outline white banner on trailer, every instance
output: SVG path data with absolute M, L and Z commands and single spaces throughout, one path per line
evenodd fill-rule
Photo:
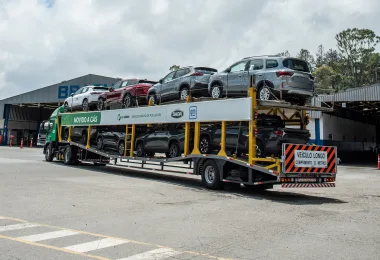
M 171 123 L 198 122 L 242 121 L 252 120 L 251 98 L 240 98 L 238 99 L 231 99 L 208 101 L 185 103 L 174 104 L 135 108 L 112 110 L 97 112 L 90 112 L 70 113 L 62 115 L 62 125 L 115 125 L 138 124 Z

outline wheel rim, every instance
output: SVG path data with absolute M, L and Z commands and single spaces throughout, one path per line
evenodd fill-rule
M 50 154 L 50 150 L 48 146 L 46 153 L 46 158 L 49 158 Z
M 271 94 L 269 89 L 267 89 L 269 88 L 265 86 L 261 88 L 260 93 L 260 100 L 269 100 L 270 98 L 270 94 Z
M 124 144 L 122 143 L 120 143 L 119 148 L 119 153 L 120 155 L 124 155 Z
M 97 143 L 97 147 L 98 149 L 102 149 L 102 140 L 103 139 L 99 138 Z
M 68 148 L 65 149 L 65 154 L 64 159 L 66 163 L 69 161 L 70 153 L 70 149 Z
M 178 151 L 178 149 L 176 145 L 172 145 L 170 149 L 170 152 L 169 153 L 171 157 L 177 157 Z
M 219 87 L 214 87 L 212 90 L 212 97 L 215 98 L 219 98 L 220 94 L 220 90 Z
M 130 107 L 131 103 L 131 99 L 129 95 L 127 95 L 124 100 L 124 106 L 126 107 Z
M 207 139 L 205 138 L 201 140 L 200 147 L 200 151 L 203 153 L 207 153 L 208 151 L 209 144 Z
M 181 100 L 185 100 L 187 98 L 188 94 L 188 90 L 186 89 L 182 89 L 180 94 Z
M 213 166 L 210 165 L 205 168 L 205 174 L 204 174 L 206 182 L 210 184 L 212 184 L 215 180 L 215 170 Z
M 104 103 L 102 99 L 99 99 L 98 102 L 98 110 L 103 110 L 103 107 Z
M 262 156 L 262 152 L 260 146 L 256 145 L 256 157 L 260 158 Z
M 137 148 L 137 156 L 140 157 L 143 155 L 143 149 L 142 144 L 139 144 Z
M 88 110 L 88 104 L 87 100 L 84 100 L 83 103 L 83 110 L 86 111 Z

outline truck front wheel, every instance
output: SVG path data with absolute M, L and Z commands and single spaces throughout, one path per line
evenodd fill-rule
M 45 155 L 45 160 L 49 162 L 53 161 L 53 156 L 52 145 L 50 142 L 46 148 Z
M 203 185 L 207 188 L 216 190 L 219 189 L 223 188 L 223 182 L 222 182 L 220 177 L 220 173 L 216 164 L 213 160 L 207 160 L 204 164 L 202 168 L 203 169 L 201 174 L 202 180 Z

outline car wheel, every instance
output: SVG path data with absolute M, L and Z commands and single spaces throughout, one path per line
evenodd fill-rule
M 99 98 L 97 104 L 97 110 L 100 111 L 105 110 L 105 100 L 103 98 Z
M 137 145 L 136 149 L 136 153 L 137 157 L 144 157 L 145 155 L 143 144 L 143 142 L 139 142 Z
M 207 160 L 204 164 L 202 168 L 203 169 L 201 174 L 202 180 L 203 185 L 207 188 L 212 189 L 219 189 L 223 188 L 223 183 L 220 179 L 220 174 L 216 164 L 213 160 Z
M 65 102 L 64 105 L 64 113 L 70 112 L 69 111 L 69 107 L 67 102 Z
M 81 141 L 83 145 L 87 145 L 87 133 L 85 132 L 81 134 L 83 135 L 82 136 Z
M 84 99 L 82 103 L 82 110 L 84 111 L 88 111 L 89 109 L 89 104 L 87 99 Z
M 261 141 L 257 141 L 256 144 L 256 157 L 259 158 L 263 158 L 265 157 L 264 146 L 262 142 Z
M 64 164 L 67 165 L 71 165 L 72 163 L 72 153 L 70 145 L 67 145 L 64 149 Z
M 148 105 L 150 102 L 152 105 L 156 105 L 157 103 L 157 98 L 155 94 L 153 94 L 149 95 Z
M 49 143 L 46 149 L 45 154 L 45 160 L 49 162 L 53 161 L 53 156 L 52 145 L 53 144 Z
M 186 100 L 187 96 L 189 95 L 189 91 L 187 87 L 183 87 L 180 91 L 180 100 Z
M 103 138 L 102 137 L 98 137 L 97 144 L 97 149 L 99 150 L 103 150 Z
M 211 97 L 217 99 L 217 98 L 221 98 L 222 96 L 222 89 L 220 85 L 218 84 L 216 84 L 212 86 L 211 91 Z
M 69 132 L 69 130 L 67 129 L 65 129 L 63 135 L 63 140 L 66 141 L 68 140 Z
M 199 149 L 202 154 L 206 154 L 210 153 L 210 149 L 211 150 L 209 138 L 206 136 L 205 136 L 201 137 L 201 138 L 199 146 Z
M 120 141 L 118 145 L 118 151 L 120 156 L 124 156 L 125 146 L 123 141 Z
M 171 142 L 171 143 L 169 147 L 169 152 L 165 154 L 169 158 L 174 158 L 180 156 L 179 146 L 177 142 L 175 141 Z
M 273 95 L 272 91 L 267 85 L 263 85 L 263 86 L 259 88 L 258 95 L 258 99 L 264 101 L 272 100 L 273 99 Z
M 127 108 L 131 107 L 133 103 L 132 100 L 132 96 L 128 93 L 124 96 L 123 101 L 123 108 Z

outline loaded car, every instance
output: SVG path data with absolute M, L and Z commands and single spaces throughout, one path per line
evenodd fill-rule
M 88 129 L 87 127 L 79 126 L 73 126 L 72 128 L 70 140 L 74 142 L 79 142 L 84 145 L 88 144 L 87 143 L 88 134 Z M 91 129 L 90 138 L 90 144 L 96 144 L 96 140 L 97 132 L 99 131 L 100 127 L 98 128 L 93 128 Z M 67 127 L 69 126 L 63 127 L 63 132 L 62 139 L 66 141 L 67 139 L 68 141 L 69 131 L 69 127 Z
M 236 97 L 246 97 L 249 83 L 249 79 L 251 75 L 256 75 L 255 83 L 257 90 L 257 99 L 262 100 L 271 100 L 281 98 L 294 104 L 304 105 L 310 98 L 314 96 L 314 81 L 309 64 L 304 60 L 296 58 L 276 56 L 256 56 L 243 59 L 233 64 L 224 70 L 211 76 L 208 88 L 210 96 L 214 98 L 219 98 L 227 96 Z
M 97 86 L 93 86 L 91 85 L 89 86 L 82 87 L 75 92 L 70 95 L 70 97 L 66 98 L 64 102 L 64 112 L 67 112 L 75 110 L 80 110 L 87 111 L 96 108 L 98 100 L 99 95 L 109 90 L 108 89 L 107 87 Z
M 269 155 L 281 156 L 282 152 L 282 143 L 307 144 L 310 140 L 310 134 L 309 130 L 290 128 L 285 128 L 285 122 L 278 116 L 262 114 L 259 114 L 257 120 L 256 143 L 256 147 L 257 157 L 265 157 Z M 239 154 L 244 153 L 248 153 L 248 126 L 228 126 L 226 129 L 226 152 Z M 202 153 L 209 153 L 211 151 L 220 149 L 221 135 L 221 126 L 215 125 L 203 131 L 201 135 L 201 140 L 200 149 Z
M 152 104 L 157 104 L 163 102 L 178 100 L 185 100 L 190 92 L 193 97 L 200 96 L 208 96 L 208 85 L 210 76 L 217 72 L 217 70 L 212 68 L 204 67 L 198 67 L 191 66 L 187 67 L 184 67 L 177 70 L 173 71 L 168 74 L 163 78 L 159 80 L 159 82 L 149 89 L 147 96 L 147 101 L 151 100 Z
M 108 108 L 112 109 L 123 108 L 127 108 L 138 105 L 137 106 L 146 104 L 146 96 L 148 91 L 153 85 L 158 82 L 144 79 L 125 79 L 117 82 L 111 87 L 109 91 L 103 93 L 98 97 L 97 102 L 97 110 L 104 110 Z
M 124 155 L 125 145 L 125 139 L 126 135 L 125 130 L 125 126 L 115 126 L 111 127 L 111 126 L 98 131 L 96 139 L 96 145 L 98 150 L 110 151 L 117 152 L 120 156 Z

